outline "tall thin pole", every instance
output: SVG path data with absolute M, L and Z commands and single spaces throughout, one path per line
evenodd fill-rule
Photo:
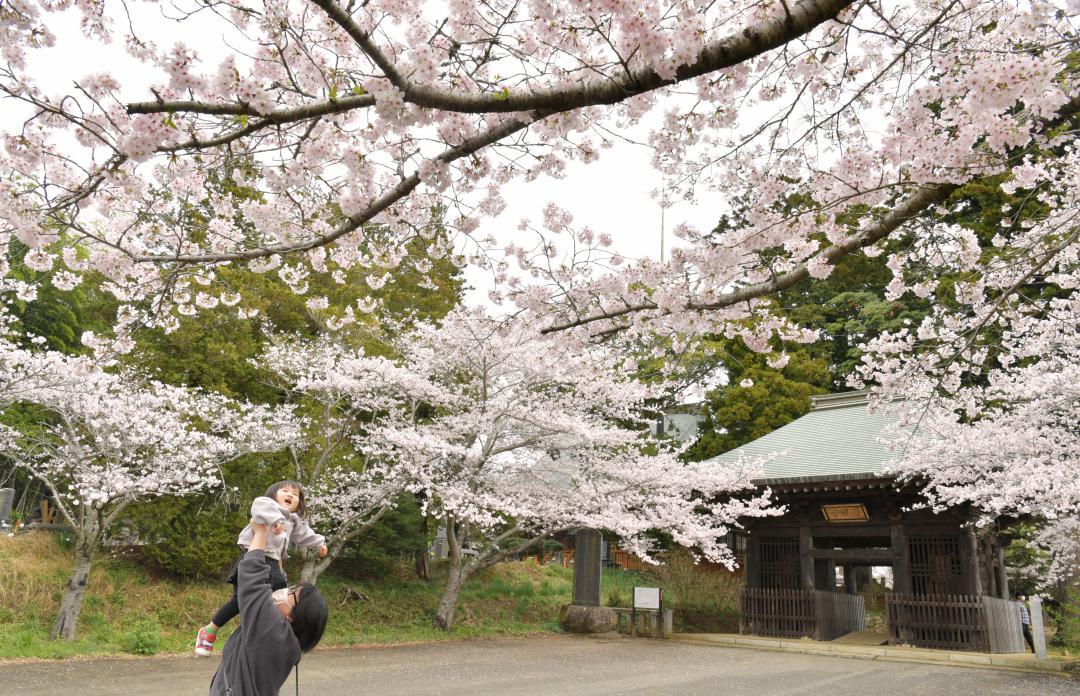
M 665 252 L 665 206 L 661 202 L 661 218 L 660 241 L 660 260 L 663 264 Z

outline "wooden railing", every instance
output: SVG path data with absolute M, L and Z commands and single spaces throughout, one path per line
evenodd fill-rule
M 744 588 L 740 595 L 740 633 L 746 633 L 762 636 L 793 637 L 814 636 L 817 623 L 815 612 L 815 595 L 813 591 L 795 590 L 772 590 L 752 588 Z
M 866 630 L 865 599 L 860 595 L 826 591 L 815 591 L 815 609 L 817 625 L 814 637 L 817 640 L 833 640 L 854 631 Z
M 994 653 L 1017 653 L 1026 651 L 1026 646 L 1023 639 L 1019 608 L 1015 602 L 992 597 L 985 596 L 981 598 L 985 611 L 989 642 L 989 652 Z
M 989 651 L 990 643 L 983 597 L 967 595 L 914 595 L 886 594 L 886 601 L 890 639 L 890 644 L 905 645 L 952 650 Z

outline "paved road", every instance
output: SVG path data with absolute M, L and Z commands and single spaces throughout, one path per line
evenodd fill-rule
M 888 696 L 904 694 L 959 696 L 968 694 L 989 695 L 1078 696 L 1080 683 L 1057 677 L 1006 672 L 765 652 L 634 639 L 598 639 L 554 636 L 549 637 L 399 646 L 316 650 L 302 661 L 300 694 L 326 696 L 398 695 L 403 696 L 564 696 L 580 694 L 604 696 L 826 695 L 830 694 Z M 0 694 L 26 696 L 91 696 L 145 694 L 165 696 L 203 695 L 218 660 L 175 657 L 0 663 Z M 293 694 L 292 679 L 281 693 Z

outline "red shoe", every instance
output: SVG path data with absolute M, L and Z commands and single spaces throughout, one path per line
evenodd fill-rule
M 216 639 L 216 634 L 210 633 L 206 631 L 205 627 L 201 627 L 198 633 L 195 645 L 195 654 L 198 656 L 212 656 Z

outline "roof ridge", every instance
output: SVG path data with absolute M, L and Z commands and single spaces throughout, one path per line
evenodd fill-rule
M 854 391 L 816 395 L 810 396 L 811 402 L 811 412 L 834 408 L 838 408 L 869 404 L 870 389 L 863 389 Z

